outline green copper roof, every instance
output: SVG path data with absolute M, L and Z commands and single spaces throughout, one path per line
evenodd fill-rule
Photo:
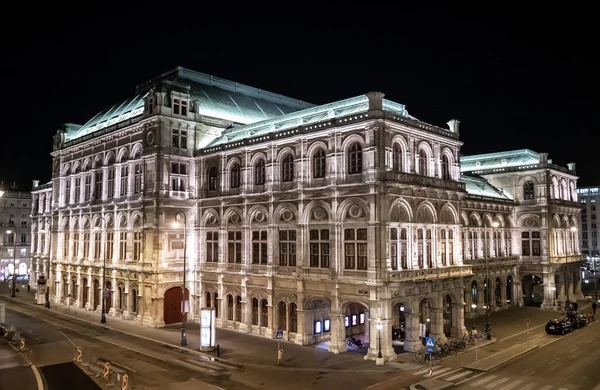
M 189 91 L 191 99 L 197 102 L 197 114 L 218 118 L 240 124 L 248 124 L 269 119 L 312 107 L 312 104 L 209 75 L 179 67 L 171 71 L 163 74 L 152 80 L 137 86 L 135 95 L 112 106 L 93 117 L 77 131 L 67 135 L 67 140 L 72 140 L 109 126 L 143 114 L 144 104 L 143 100 L 149 89 L 158 85 L 162 82 L 169 82 L 174 88 L 181 87 Z
M 461 182 L 465 183 L 466 190 L 469 195 L 479 196 L 498 199 L 508 200 L 512 200 L 509 196 L 492 185 L 488 181 L 481 177 L 465 175 L 461 175 L 460 180 Z
M 522 150 L 517 150 L 484 154 L 464 156 L 461 156 L 460 160 L 461 172 L 470 172 L 482 170 L 487 170 L 499 168 L 533 165 L 539 163 L 540 157 L 538 153 L 528 149 L 520 149 Z
M 238 141 L 250 137 L 254 137 L 297 127 L 300 125 L 308 125 L 354 114 L 363 112 L 367 112 L 369 108 L 368 99 L 365 94 L 355 97 L 302 110 L 270 119 L 242 126 L 234 127 L 225 131 L 222 136 L 216 139 L 205 147 L 209 148 L 220 145 L 225 143 Z M 413 117 L 409 115 L 404 105 L 383 99 L 383 109 L 398 115 L 414 119 Z

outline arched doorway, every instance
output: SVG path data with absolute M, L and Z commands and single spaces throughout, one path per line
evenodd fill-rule
M 178 286 L 179 287 L 173 287 L 167 290 L 164 295 L 164 320 L 165 324 L 179 323 L 183 321 L 182 304 L 183 299 L 182 288 Z M 186 289 L 186 300 L 190 299 L 189 298 L 189 290 Z
M 94 299 L 92 303 L 92 310 L 96 310 L 101 303 L 100 298 L 100 292 L 101 294 L 100 288 L 99 281 L 96 279 L 93 284 L 94 291 L 93 292 L 93 297 Z
M 86 307 L 86 306 L 88 303 L 89 292 L 88 291 L 88 282 L 87 278 L 83 278 L 82 283 L 83 287 L 82 288 L 83 299 L 80 305 L 81 306 Z
M 343 316 L 343 323 L 345 331 L 345 339 L 349 341 L 352 337 L 363 342 L 363 347 L 361 348 L 355 345 L 349 345 L 347 350 L 366 354 L 368 351 L 368 346 L 372 344 L 374 341 L 370 334 L 370 324 L 369 319 L 374 320 L 376 318 L 370 317 L 368 309 L 364 304 L 357 302 L 348 302 L 342 305 L 341 311 Z
M 543 284 L 543 279 L 538 275 L 530 274 L 528 275 L 524 275 L 522 279 L 522 289 L 523 293 L 524 305 L 533 306 L 539 307 L 543 301 L 544 297 Z
M 498 277 L 495 282 L 495 303 L 497 307 L 501 307 L 502 305 L 502 283 L 500 278 Z
M 303 343 L 309 345 L 323 342 L 331 339 L 332 319 L 330 302 L 324 298 L 312 298 L 304 304 L 305 314 L 305 331 Z M 266 299 L 262 301 L 266 303 Z
M 392 345 L 399 345 L 403 346 L 406 335 L 407 326 L 405 312 L 406 314 L 406 305 L 402 302 L 398 302 L 393 306 L 392 311 Z
M 105 313 L 109 313 L 109 312 L 112 307 L 112 286 L 110 281 L 107 281 L 105 285 L 105 289 L 103 299 L 104 297 L 105 303 Z
M 443 301 L 443 330 L 446 337 L 451 337 L 451 329 L 453 325 L 452 305 L 454 303 L 451 295 L 445 294 Z

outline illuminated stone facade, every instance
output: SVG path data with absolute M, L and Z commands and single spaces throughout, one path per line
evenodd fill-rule
M 580 240 L 582 253 L 596 259 L 600 258 L 600 246 L 599 242 L 600 230 L 600 187 L 588 187 L 584 188 L 578 188 L 577 190 L 582 208 L 581 219 L 581 229 Z
M 20 191 L 14 188 L 4 190 L 0 189 L 0 281 L 4 281 L 11 275 L 17 275 L 20 281 L 17 286 L 27 285 L 30 277 L 30 251 L 31 243 L 30 239 L 31 229 L 30 219 L 31 193 L 24 191 Z M 16 273 L 12 274 L 15 269 Z
M 464 329 L 464 301 L 470 299 L 473 279 L 479 282 L 484 244 L 482 237 L 483 221 L 498 222 L 490 276 L 502 282 L 497 306 L 520 303 L 520 233 L 516 221 L 515 201 L 478 176 L 460 176 L 459 121 L 452 120 L 442 129 L 411 117 L 403 105 L 387 100 L 378 92 L 317 106 L 179 68 L 137 88 L 135 96 L 100 114 L 84 126 L 68 125 L 55 136 L 52 182 L 33 191 L 34 200 L 45 207 L 33 210 L 35 233 L 52 235 L 46 248 L 33 247 L 42 273 L 49 254 L 52 295 L 57 303 L 71 298 L 73 305 L 99 311 L 102 286 L 106 286 L 108 314 L 128 318 L 152 327 L 180 321 L 185 247 L 185 284 L 190 300 L 188 320 L 198 321 L 200 307 L 217 307 L 217 325 L 274 338 L 276 330 L 284 330 L 284 339 L 305 345 L 329 340 L 329 350 L 336 353 L 347 351 L 346 337 L 361 333 L 370 345 L 368 358 L 376 358 L 377 324 L 381 325 L 383 358 L 395 359 L 391 331 L 402 324 L 406 330 L 405 350 L 418 349 L 421 324 L 437 339 L 460 335 Z M 103 260 L 107 258 L 106 277 L 103 281 Z M 474 295 L 481 305 L 484 294 Z

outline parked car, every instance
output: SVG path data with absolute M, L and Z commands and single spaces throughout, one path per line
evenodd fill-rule
M 553 319 L 547 323 L 545 329 L 547 334 L 559 334 L 564 335 L 564 334 L 572 331 L 572 325 L 569 319 L 565 317 L 560 319 Z
M 586 325 L 588 321 L 586 317 L 580 314 L 576 313 L 569 318 L 574 328 L 578 329 Z

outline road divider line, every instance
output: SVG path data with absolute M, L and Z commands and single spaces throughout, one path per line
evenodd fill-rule
M 575 348 L 570 351 L 569 350 L 569 354 L 570 354 L 576 351 L 579 347 L 577 347 Z
M 561 359 L 559 358 L 557 358 L 553 360 L 548 363 L 548 365 L 550 365 L 558 361 L 559 360 Z
M 528 374 L 525 376 L 530 376 L 534 374 L 536 371 L 533 371 Z

